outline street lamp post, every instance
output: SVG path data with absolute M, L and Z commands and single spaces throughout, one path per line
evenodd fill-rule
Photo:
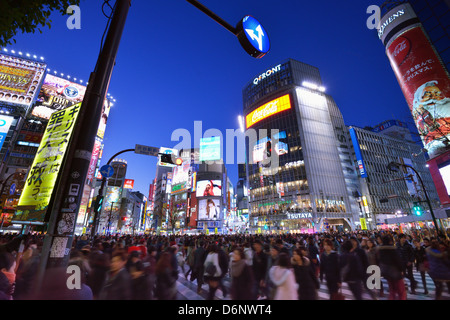
M 420 175 L 417 171 L 416 169 L 409 165 L 405 164 L 398 163 L 393 161 L 388 164 L 388 169 L 394 172 L 398 172 L 400 167 L 401 166 L 409 168 L 413 170 L 417 176 L 421 184 L 423 191 L 425 195 L 426 201 L 429 207 L 430 211 L 436 231 L 438 238 L 439 236 L 439 230 L 440 232 L 434 213 L 430 200 L 428 196 L 428 193 L 426 189 L 422 179 Z

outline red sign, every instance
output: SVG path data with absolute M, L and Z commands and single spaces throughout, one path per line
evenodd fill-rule
M 93 150 L 89 167 L 87 176 L 87 180 L 88 180 L 90 185 L 92 185 L 92 182 L 95 174 L 95 170 L 97 166 L 97 160 L 98 162 L 101 147 L 101 143 L 100 141 L 96 139 L 95 142 Z
M 393 41 L 387 49 L 387 54 L 410 109 L 424 145 L 428 152 L 430 158 L 437 156 L 445 149 L 447 141 L 450 140 L 450 80 L 448 74 L 442 65 L 438 56 L 420 26 L 416 27 L 405 32 Z
M 127 189 L 133 189 L 134 185 L 134 180 L 132 179 L 125 179 L 124 183 L 124 187 L 122 188 Z

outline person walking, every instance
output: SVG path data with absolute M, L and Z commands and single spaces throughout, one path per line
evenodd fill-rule
M 377 249 L 378 258 L 381 274 L 381 276 L 387 280 L 389 289 L 389 300 L 406 300 L 407 295 L 403 278 L 403 263 L 399 252 L 394 243 L 393 237 L 390 235 L 384 235 L 382 238 L 382 245 L 378 246 Z
M 275 294 L 272 300 L 298 300 L 298 287 L 296 282 L 294 273 L 291 267 L 290 258 L 288 254 L 283 252 L 279 254 L 279 256 L 277 264 L 271 267 L 269 271 L 269 276 L 272 282 L 275 286 Z
M 116 251 L 113 256 L 111 260 L 110 270 L 107 275 L 104 285 L 103 285 L 99 295 L 99 300 L 130 300 L 132 296 L 131 291 L 131 279 L 130 275 L 126 269 L 125 266 L 127 262 L 127 253 L 124 251 Z
M 406 278 L 410 280 L 411 293 L 416 294 L 417 281 L 414 279 L 413 272 L 413 266 L 415 259 L 414 250 L 411 245 L 408 241 L 405 234 L 401 233 L 398 236 L 397 248 L 400 254 L 401 259 L 402 263 L 402 271 Z
M 268 256 L 264 251 L 262 242 L 258 239 L 253 245 L 254 251 L 252 265 L 252 269 L 254 277 L 254 296 L 258 299 L 266 299 L 267 297 L 266 285 L 265 280 L 267 275 L 268 265 Z
M 241 248 L 236 248 L 233 252 L 233 259 L 231 265 L 230 271 L 231 277 L 231 285 L 230 292 L 232 300 L 253 300 L 254 298 L 253 292 L 254 286 L 254 282 L 253 271 L 252 267 L 247 264 L 244 250 Z
M 341 252 L 339 261 L 341 272 L 341 279 L 347 283 L 356 301 L 357 300 L 362 300 L 362 291 L 364 278 L 363 265 L 360 258 L 355 250 L 353 245 L 351 241 L 347 240 L 342 244 L 341 248 Z
M 207 300 L 213 300 L 216 292 L 219 286 L 219 283 L 221 279 L 222 275 L 226 270 L 222 270 L 219 261 L 219 247 L 215 244 L 209 245 L 208 252 L 206 258 L 204 262 L 204 276 L 209 288 Z
M 430 246 L 426 250 L 427 257 L 429 264 L 429 269 L 428 273 L 434 282 L 436 288 L 435 295 L 435 300 L 441 300 L 444 284 L 446 282 L 450 293 L 450 268 L 449 251 L 449 247 L 435 239 L 431 241 Z
M 339 262 L 339 258 L 338 253 L 334 251 L 334 247 L 333 242 L 329 239 L 324 239 L 323 244 L 323 251 L 320 257 L 320 279 L 322 283 L 324 278 L 325 278 L 330 298 L 332 300 L 340 299 L 339 291 L 341 287 L 341 274 Z
M 318 279 L 315 274 L 315 268 L 307 256 L 307 252 L 305 247 L 301 246 L 293 250 L 292 263 L 296 281 L 298 285 L 298 296 L 299 300 L 317 300 L 318 298 L 317 290 L 321 287 Z
M 156 289 L 155 293 L 158 300 L 176 300 L 177 290 L 176 282 L 177 280 L 177 271 L 174 266 L 173 261 L 173 254 L 167 251 L 161 252 L 161 254 L 157 262 L 155 271 L 156 277 Z
M 202 285 L 204 284 L 204 262 L 206 258 L 207 253 L 205 248 L 204 247 L 204 241 L 200 240 L 194 254 L 194 268 L 191 277 L 191 281 L 197 279 L 197 293 L 200 294 L 202 289 Z
M 377 252 L 377 243 L 376 239 L 372 238 L 374 239 L 368 239 L 366 244 L 367 246 L 365 250 L 367 255 L 369 266 L 379 266 L 379 264 Z M 381 281 L 378 283 L 380 284 L 379 293 L 379 297 L 384 297 L 384 291 L 383 282 Z
M 424 294 L 426 295 L 429 293 L 427 287 L 426 277 L 426 273 L 428 270 L 428 265 L 429 265 L 425 248 L 418 239 L 414 239 L 413 242 L 414 247 L 415 265 L 417 271 L 420 272 L 422 282 L 424 289 Z

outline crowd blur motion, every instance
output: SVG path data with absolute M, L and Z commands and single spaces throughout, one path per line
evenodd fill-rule
M 347 283 L 355 300 L 361 300 L 364 290 L 373 299 L 406 300 L 409 292 L 416 295 L 417 282 L 412 275 L 414 267 L 420 273 L 423 283 L 424 294 L 430 294 L 425 281 L 426 273 L 430 276 L 434 283 L 433 299 L 440 300 L 444 291 L 450 291 L 450 245 L 449 234 L 438 235 L 429 230 L 414 230 L 409 233 L 401 233 L 399 229 L 378 231 L 359 231 L 346 233 L 288 234 L 279 235 L 247 234 L 221 235 L 121 235 L 77 236 L 73 243 L 68 267 L 47 269 L 40 288 L 36 289 L 37 278 L 44 235 L 40 234 L 17 235 L 7 234 L 0 235 L 0 300 L 179 300 L 177 281 L 181 273 L 197 287 L 197 293 L 201 293 L 203 284 L 207 284 L 207 300 L 218 299 L 218 289 L 232 300 L 318 300 L 317 290 L 322 286 L 327 288 L 330 300 L 344 299 L 341 290 L 342 283 Z M 388 285 L 373 289 L 368 286 L 368 266 L 377 265 Z M 81 287 L 75 288 L 69 286 L 71 274 L 67 272 L 69 266 L 77 266 L 81 272 Z M 227 286 L 224 280 L 227 276 L 230 280 Z

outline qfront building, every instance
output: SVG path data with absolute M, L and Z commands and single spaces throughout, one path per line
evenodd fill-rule
M 243 106 L 248 149 L 247 156 L 249 195 L 249 227 L 251 232 L 296 232 L 309 233 L 332 230 L 351 230 L 359 227 L 358 190 L 358 178 L 352 157 L 351 140 L 342 116 L 333 99 L 325 93 L 318 68 L 306 64 L 292 59 L 271 67 L 253 77 L 243 89 Z

